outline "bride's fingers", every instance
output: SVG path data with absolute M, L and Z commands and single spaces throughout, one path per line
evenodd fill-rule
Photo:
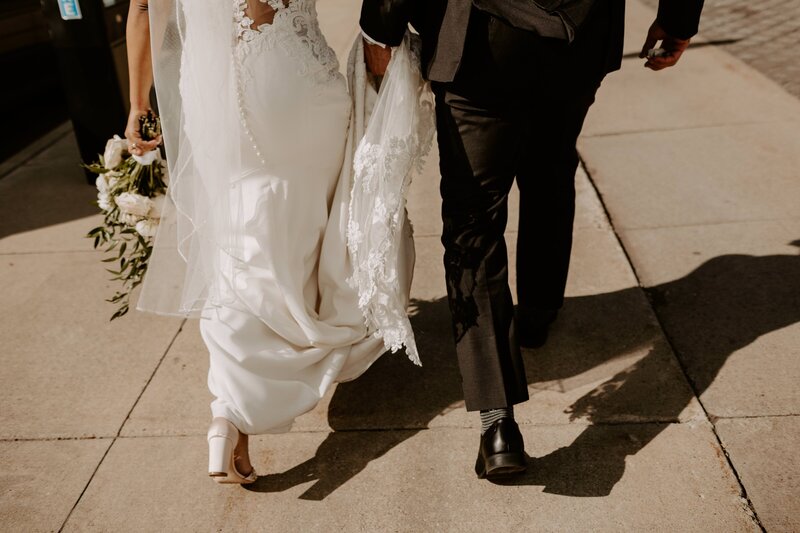
M 138 134 L 127 136 L 129 153 L 136 155 L 141 155 L 154 149 L 157 148 L 160 143 L 160 137 L 151 141 L 144 141 Z

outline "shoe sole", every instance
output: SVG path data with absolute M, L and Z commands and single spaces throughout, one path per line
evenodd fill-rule
M 523 473 L 528 468 L 524 456 L 516 453 L 501 453 L 490 456 L 485 463 L 483 472 L 477 475 L 480 479 L 491 478 L 498 478 L 511 476 Z

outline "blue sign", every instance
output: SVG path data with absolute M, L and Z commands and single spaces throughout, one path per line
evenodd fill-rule
M 61 16 L 63 20 L 69 20 L 82 19 L 82 15 L 79 3 L 79 0 L 58 0 L 59 7 Z

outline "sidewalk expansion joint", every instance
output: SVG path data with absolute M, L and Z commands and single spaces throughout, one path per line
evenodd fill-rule
M 112 435 L 104 435 L 100 436 L 86 436 L 72 437 L 68 436 L 66 437 L 62 436 L 58 437 L 0 437 L 0 442 L 46 442 L 69 441 L 107 440 L 115 437 Z
M 594 422 L 587 422 L 582 420 L 560 423 L 546 423 L 528 422 L 517 420 L 520 427 L 533 428 L 578 427 L 589 427 L 593 426 L 604 427 L 633 426 L 662 425 L 687 425 L 699 422 L 707 422 L 706 418 L 688 418 L 683 420 L 677 419 L 626 420 L 610 420 Z M 311 435 L 311 434 L 387 432 L 412 432 L 446 430 L 479 430 L 479 426 L 448 425 L 425 426 L 351 427 L 335 429 L 329 428 L 316 428 L 298 429 L 278 435 L 301 434 Z M 176 433 L 140 434 L 101 437 L 104 439 L 109 439 L 113 438 L 117 440 L 134 439 L 205 437 L 205 431 Z M 70 438 L 66 439 L 56 438 L 31 438 L 29 439 L 0 439 L 0 442 L 5 441 L 11 442 L 19 440 L 32 441 L 80 440 L 97 440 L 90 438 Z
M 800 221 L 800 217 L 796 216 L 789 216 L 785 217 L 763 218 L 712 221 L 681 224 L 668 224 L 652 226 L 621 227 L 620 231 L 624 232 L 649 231 L 665 229 L 666 230 L 680 228 L 707 227 L 716 226 L 772 222 L 779 222 Z
M 141 399 L 161 365 L 183 329 L 187 319 L 183 319 L 175 333 L 155 366 L 148 379 L 137 396 L 107 448 L 92 472 L 89 478 L 75 502 L 59 528 L 58 533 L 62 532 L 87 490 L 110 451 L 113 447 L 115 442 L 119 439 L 123 428 Z
M 800 413 L 782 413 L 784 414 L 740 415 L 724 415 L 720 416 L 716 415 L 709 415 L 711 422 L 714 423 L 718 420 L 726 420 L 749 419 L 759 419 L 782 418 L 800 417 Z
M 26 251 L 16 252 L 12 251 L 8 252 L 0 252 L 0 256 L 9 256 L 32 255 L 45 255 L 68 254 L 77 254 L 98 253 L 102 253 L 92 249 L 80 250 L 65 250 L 43 251 Z
M 690 131 L 728 127 L 776 124 L 795 124 L 800 122 L 800 115 L 796 118 L 775 120 L 755 121 L 743 121 L 685 126 L 680 126 L 660 128 L 648 128 L 619 131 L 583 134 L 580 138 L 587 139 L 592 139 L 610 137 L 656 133 L 666 133 L 682 131 Z
M 605 213 L 615 237 L 625 256 L 639 287 L 644 291 L 651 309 L 658 323 L 660 329 L 686 381 L 703 412 L 717 443 L 724 455 L 729 468 L 739 486 L 740 496 L 746 503 L 746 510 L 754 523 L 762 532 L 767 532 L 756 511 L 752 501 L 748 495 L 742 479 L 734 465 L 718 433 L 711 416 L 699 395 L 695 384 L 689 375 L 688 370 L 679 356 L 676 347 L 659 314 L 657 309 L 653 306 L 650 294 L 643 285 L 634 263 L 623 242 L 601 193 L 590 171 L 582 157 L 580 163 L 586 173 L 588 180 L 595 192 Z

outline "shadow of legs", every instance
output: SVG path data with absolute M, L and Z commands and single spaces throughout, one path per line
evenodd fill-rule
M 314 457 L 282 473 L 260 476 L 255 483 L 242 486 L 248 490 L 256 492 L 281 492 L 305 483 L 314 482 L 299 498 L 306 500 L 321 501 L 341 486 L 364 470 L 371 461 L 380 457 L 418 432 L 414 430 L 403 431 L 394 430 L 390 431 L 337 431 L 330 433 L 317 450 Z
M 586 427 L 580 435 L 571 443 L 539 458 L 530 458 L 527 473 L 520 477 L 494 482 L 499 485 L 519 486 L 524 485 L 543 486 L 546 493 L 577 497 L 600 497 L 608 495 L 624 473 L 626 458 L 637 453 L 667 427 L 667 424 L 648 424 L 625 425 L 593 425 Z

